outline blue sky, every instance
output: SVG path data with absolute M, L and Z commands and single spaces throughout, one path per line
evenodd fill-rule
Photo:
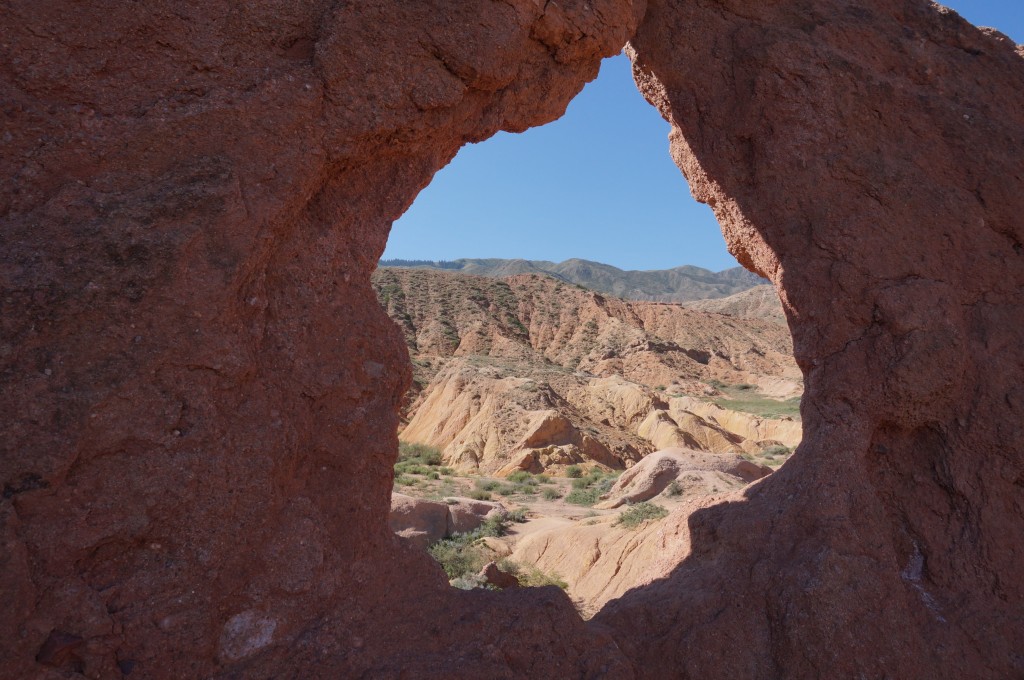
M 626 269 L 662 269 L 690 263 L 716 271 L 737 265 L 725 248 L 721 233 L 710 209 L 693 201 L 683 177 L 668 156 L 668 125 L 641 97 L 632 81 L 628 60 L 620 56 L 605 60 L 600 75 L 575 98 L 561 120 L 520 134 L 500 133 L 487 141 L 464 147 L 450 165 L 440 171 L 403 217 L 395 222 L 384 257 L 431 260 L 490 257 L 562 260 L 576 257 L 604 262 Z M 977 25 L 994 26 L 1019 42 L 1024 42 L 1024 0 L 957 0 L 944 2 Z

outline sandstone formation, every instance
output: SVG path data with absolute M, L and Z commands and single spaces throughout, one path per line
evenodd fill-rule
M 497 515 L 505 515 L 507 511 L 500 503 L 462 498 L 446 498 L 439 501 L 432 501 L 393 492 L 391 498 L 391 506 L 389 516 L 389 527 L 395 533 L 420 548 L 425 548 L 437 541 L 458 533 L 467 533 L 479 527 L 485 520 Z
M 2 4 L 3 100 L 0 297 L 0 447 L 0 657 L 7 677 L 749 677 L 1007 678 L 1023 675 L 1024 527 L 1024 259 L 1024 49 L 925 0 L 738 0 L 379 2 L 114 2 Z M 778 473 L 710 507 L 657 522 L 662 541 L 634 588 L 584 625 L 557 588 L 454 593 L 435 564 L 389 533 L 387 522 L 400 399 L 411 381 L 401 335 L 378 307 L 369 280 L 391 223 L 464 143 L 550 121 L 636 30 L 630 49 L 640 89 L 673 125 L 672 152 L 697 197 L 714 207 L 732 253 L 779 289 L 806 386 L 801 450 Z
M 635 28 L 640 8 L 625 0 L 396 3 L 322 0 L 186 3 L 179 0 L 104 3 L 0 2 L 2 70 L 0 313 L 0 546 L 0 674 L 18 679 L 81 672 L 90 677 L 332 677 L 572 675 L 629 667 L 619 653 L 583 627 L 565 596 L 545 591 L 518 595 L 453 593 L 427 556 L 403 548 L 387 528 L 398 405 L 411 379 L 402 336 L 378 306 L 368 279 L 382 253 L 390 224 L 463 144 L 553 120 L 598 69 L 600 58 L 618 52 Z M 500 651 L 493 645 L 504 636 L 547 643 Z
M 416 370 L 402 440 L 442 448 L 446 464 L 461 471 L 503 475 L 519 470 L 541 473 L 587 462 L 622 470 L 655 449 L 682 446 L 723 453 L 756 452 L 779 442 L 794 447 L 800 440 L 799 421 L 759 420 L 751 416 L 721 417 L 733 426 L 719 425 L 723 408 L 669 399 L 678 392 L 715 394 L 709 382 L 750 383 L 788 398 L 801 389 L 787 331 L 770 323 L 735 319 L 688 310 L 675 305 L 628 302 L 576 288 L 546 276 L 524 275 L 496 281 L 457 273 L 385 268 L 374 273 L 373 282 L 382 305 L 403 329 Z M 776 429 L 781 436 L 763 436 Z
M 652 0 L 630 49 L 639 88 L 673 125 L 672 152 L 697 198 L 713 206 L 731 251 L 743 264 L 771 279 L 780 292 L 805 380 L 802 445 L 784 468 L 730 502 L 699 511 L 688 517 L 689 538 L 658 554 L 651 583 L 608 605 L 596 618 L 605 629 L 659 631 L 620 638 L 627 657 L 651 661 L 637 668 L 640 677 L 809 677 L 1004 678 L 1024 675 L 1021 556 L 1024 546 L 1024 341 L 1024 50 L 993 31 L 978 30 L 935 4 L 910 0 L 764 2 L 752 0 L 689 2 Z
M 763 478 L 772 473 L 770 468 L 753 463 L 737 455 L 727 456 L 679 448 L 670 448 L 650 454 L 639 463 L 622 474 L 609 491 L 600 508 L 615 508 L 627 503 L 635 503 L 647 501 L 667 491 L 671 494 L 670 486 L 675 482 L 676 495 L 706 494 L 739 488 L 746 484 Z

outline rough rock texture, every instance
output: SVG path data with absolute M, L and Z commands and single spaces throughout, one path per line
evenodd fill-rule
M 392 222 L 464 143 L 550 121 L 632 34 L 642 4 L 620 0 L 413 2 L 255 0 L 247 3 L 112 0 L 100 3 L 2 2 L 0 246 L 0 488 L 0 654 L 5 678 L 81 670 L 90 677 L 189 677 L 384 677 L 397 674 L 479 677 L 570 676 L 625 668 L 614 644 L 583 628 L 566 597 L 547 591 L 516 595 L 452 592 L 428 557 L 405 551 L 387 527 L 398 404 L 410 377 L 403 337 L 377 305 L 369 281 Z
M 508 512 L 501 503 L 453 497 L 446 498 L 441 501 L 432 501 L 392 492 L 389 522 L 391 530 L 420 548 L 425 548 L 437 541 L 455 534 L 468 532 L 477 528 L 487 519 L 495 515 L 504 515 Z
M 806 384 L 803 408 L 804 441 L 784 468 L 732 502 L 695 513 L 689 520 L 691 545 L 659 554 L 661 578 L 609 605 L 596 619 L 609 629 L 647 631 L 618 638 L 641 677 L 813 677 L 1000 678 L 1024 676 L 1024 577 L 1019 569 L 1024 545 L 1024 174 L 1024 51 L 996 33 L 981 31 L 935 5 L 917 0 L 652 1 L 631 49 L 639 86 L 673 124 L 672 152 L 697 197 L 714 208 L 733 254 L 779 286 Z
M 601 498 L 607 498 L 598 506 L 602 508 L 615 508 L 624 504 L 647 501 L 665 492 L 672 482 L 677 482 L 680 494 L 690 493 L 694 482 L 710 488 L 703 490 L 706 494 L 713 484 L 729 490 L 763 478 L 773 473 L 770 468 L 754 463 L 736 455 L 731 456 L 678 448 L 671 448 L 652 453 L 620 476 L 610 490 Z
M 922 0 L 653 1 L 633 46 L 641 88 L 674 124 L 673 153 L 699 198 L 713 204 L 732 252 L 779 287 L 807 385 L 804 444 L 793 460 L 746 495 L 678 522 L 653 566 L 665 576 L 609 605 L 586 630 L 556 589 L 452 593 L 428 558 L 403 548 L 386 526 L 399 400 L 410 378 L 401 337 L 377 306 L 368 280 L 392 222 L 463 143 L 549 121 L 631 34 L 642 3 L 610 0 L 423 2 L 111 2 L 101 3 L 7 2 L 0 6 L 2 111 L 0 297 L 0 443 L 0 654 L 8 677 L 66 676 L 80 670 L 93 677 L 486 677 L 1015 677 L 1024 674 L 1021 556 L 1024 551 L 1024 337 L 1024 182 L 1024 51 Z

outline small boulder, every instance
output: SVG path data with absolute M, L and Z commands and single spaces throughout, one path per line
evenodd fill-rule
M 453 497 L 444 499 L 444 503 L 448 514 L 446 535 L 450 536 L 459 533 L 467 533 L 477 528 L 487 519 L 496 515 L 502 516 L 507 514 L 507 510 L 500 502 L 482 501 L 466 498 Z
M 493 586 L 500 589 L 512 588 L 516 588 L 520 585 L 517 578 L 513 575 L 505 572 L 500 569 L 495 562 L 490 562 L 478 573 L 478 579 L 482 582 Z
M 392 531 L 420 547 L 425 548 L 448 535 L 449 519 L 449 507 L 443 503 L 416 498 L 393 492 L 389 522 Z

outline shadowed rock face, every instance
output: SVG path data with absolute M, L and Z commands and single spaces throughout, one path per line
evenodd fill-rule
M 743 498 L 695 514 L 686 548 L 668 546 L 651 569 L 664 577 L 614 603 L 586 629 L 561 593 L 526 589 L 504 593 L 453 593 L 426 557 L 403 550 L 386 526 L 399 398 L 409 383 L 408 360 L 400 334 L 376 304 L 369 281 L 391 223 L 463 143 L 549 121 L 635 30 L 643 1 L 365 2 L 137 3 L 116 1 L 68 10 L 62 2 L 7 3 L 0 8 L 3 27 L 0 286 L 0 447 L 0 655 L 11 678 L 55 670 L 98 677 L 391 677 L 666 677 L 812 676 L 1003 677 L 1024 674 L 1022 592 L 1022 348 L 1024 63 L 1014 45 L 917 1 L 653 2 L 632 46 L 641 90 L 674 122 L 673 153 L 700 198 L 714 205 L 733 253 L 779 286 L 807 382 L 804 443 L 794 460 Z
M 779 286 L 793 335 L 796 359 L 806 375 L 803 445 L 786 467 L 730 504 L 700 511 L 690 519 L 692 552 L 681 562 L 679 549 L 659 565 L 663 580 L 625 595 L 597 617 L 607 627 L 657 632 L 616 637 L 642 677 L 1017 677 L 1024 674 L 1024 581 L 1019 572 L 1024 524 L 1024 287 L 1024 53 L 1006 38 L 978 30 L 928 2 L 877 0 L 871 2 L 653 1 L 631 48 L 638 85 L 673 125 L 672 153 L 699 199 L 713 205 L 733 254 Z

